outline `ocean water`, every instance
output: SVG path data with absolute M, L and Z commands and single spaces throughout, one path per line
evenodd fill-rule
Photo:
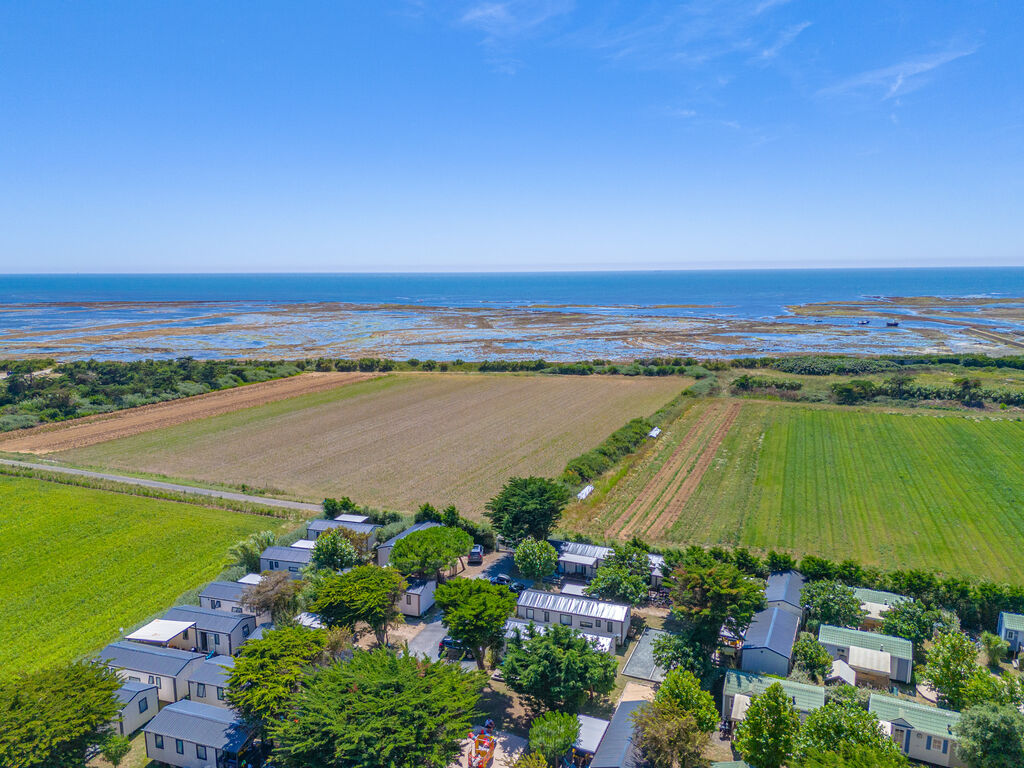
M 1015 351 L 1016 336 L 1024 333 L 1024 293 L 1024 268 L 950 268 L 940 269 L 790 270 L 461 274 L 26 275 L 0 275 L 0 357 L 44 355 L 62 358 L 129 359 L 188 355 L 199 358 L 253 356 L 287 358 L 311 356 L 353 357 L 369 355 L 442 359 L 533 358 L 564 360 L 603 357 L 618 359 L 660 355 L 730 356 L 797 352 Z M 824 309 L 793 314 L 790 307 L 921 296 L 967 299 L 954 308 L 893 300 L 877 304 L 878 314 L 837 316 Z M 898 329 L 884 322 L 898 318 Z

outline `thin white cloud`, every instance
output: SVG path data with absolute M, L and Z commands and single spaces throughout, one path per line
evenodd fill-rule
M 783 31 L 773 44 L 761 51 L 760 58 L 767 60 L 775 58 L 782 50 L 789 45 L 805 30 L 813 24 L 809 21 L 805 21 L 792 26 Z
M 881 92 L 881 100 L 887 100 L 911 91 L 923 84 L 924 75 L 949 63 L 973 54 L 978 48 L 972 48 L 946 51 L 906 60 L 893 65 L 863 72 L 820 90 L 819 95 L 831 96 L 859 92 Z
M 759 15 L 764 12 L 778 6 L 788 4 L 792 0 L 763 0 L 754 8 L 754 14 Z
M 506 0 L 502 2 L 481 2 L 468 7 L 459 20 L 461 24 L 476 28 L 485 33 L 491 41 L 511 38 L 530 33 L 554 18 L 570 12 L 575 5 L 571 0 Z

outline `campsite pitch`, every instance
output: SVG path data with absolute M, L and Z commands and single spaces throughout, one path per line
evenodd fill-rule
M 172 606 L 177 596 L 216 577 L 227 563 L 227 550 L 239 540 L 258 530 L 280 530 L 282 520 L 52 483 L 35 479 L 0 476 L 0 582 L 5 588 L 0 607 L 0 627 L 4 628 L 0 652 L 0 676 L 47 667 L 86 655 L 118 637 L 120 631 Z
M 405 373 L 388 376 L 52 455 L 75 465 L 154 474 L 203 482 L 237 484 L 276 489 L 307 499 L 348 496 L 360 503 L 409 511 L 428 501 L 436 505 L 456 504 L 465 515 L 480 517 L 484 503 L 496 493 L 507 478 L 519 475 L 557 476 L 569 459 L 594 447 L 631 418 L 650 415 L 693 382 L 683 377 L 559 376 L 544 375 Z

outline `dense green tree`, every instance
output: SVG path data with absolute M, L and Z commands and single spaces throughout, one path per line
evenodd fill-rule
M 638 605 L 647 599 L 650 581 L 650 563 L 647 551 L 632 545 L 614 547 L 611 555 L 598 567 L 595 575 L 586 588 L 586 594 L 602 599 L 633 605 Z
M 954 727 L 954 733 L 959 744 L 958 755 L 972 768 L 1019 768 L 1024 765 L 1024 715 L 1015 706 L 984 703 L 967 709 Z
M 115 672 L 97 663 L 77 662 L 67 665 L 8 677 L 0 682 L 0 762 L 4 768 L 82 768 L 88 751 L 104 742 L 109 724 L 116 716 L 120 708 L 115 694 L 121 683 Z
M 790 761 L 789 768 L 908 768 L 909 764 L 905 757 L 901 754 L 881 754 L 876 750 L 870 747 L 856 746 L 846 746 L 839 752 L 817 749 L 813 749 Z
M 264 633 L 263 637 L 246 642 L 239 649 L 234 665 L 228 674 L 226 699 L 241 716 L 262 728 L 281 717 L 310 666 L 322 661 L 326 643 L 325 632 L 300 626 L 286 626 Z
M 692 715 L 700 729 L 709 733 L 715 730 L 719 719 L 718 712 L 711 694 L 701 688 L 700 680 L 690 672 L 677 668 L 667 673 L 655 696 L 655 700 L 670 700 Z
M 515 764 L 514 768 L 551 768 L 548 761 L 540 752 L 530 752 L 521 756 Z
M 441 525 L 416 531 L 399 540 L 392 549 L 388 563 L 403 574 L 420 578 L 440 578 L 442 573 L 455 567 L 463 556 L 467 555 L 473 545 L 472 537 L 466 531 Z
M 263 551 L 276 543 L 277 537 L 272 531 L 260 531 L 252 534 L 229 549 L 229 555 L 240 565 L 246 569 L 247 573 L 255 573 L 260 571 L 260 557 Z
M 674 614 L 689 627 L 692 638 L 710 654 L 717 646 L 720 629 L 724 626 L 741 637 L 755 613 L 764 607 L 764 581 L 746 576 L 730 563 L 690 560 L 676 567 L 668 580 Z
M 550 711 L 533 718 L 529 732 L 529 748 L 534 752 L 542 755 L 550 766 L 558 766 L 561 758 L 568 753 L 579 737 L 581 725 L 576 714 Z
M 977 664 L 977 648 L 965 634 L 958 632 L 939 633 L 927 655 L 923 677 L 937 691 L 944 706 L 960 711 L 967 703 L 967 691 L 970 684 L 977 676 L 980 670 Z
M 918 661 L 923 660 L 925 642 L 931 640 L 935 630 L 936 623 L 940 621 L 940 612 L 929 608 L 921 601 L 908 601 L 893 606 L 883 614 L 883 619 L 880 631 L 885 634 L 904 638 L 913 642 L 915 657 Z
M 545 540 L 571 498 L 571 492 L 561 483 L 541 477 L 516 477 L 508 480 L 499 493 L 487 503 L 485 515 L 491 520 L 497 533 L 507 541 L 516 544 L 528 537 L 540 540 Z
M 858 629 L 867 613 L 861 606 L 861 602 L 855 595 L 853 589 L 839 582 L 830 580 L 820 580 L 808 583 L 803 589 L 801 595 L 802 604 L 808 607 L 808 619 L 815 625 L 827 624 Z
M 760 768 L 781 768 L 794 753 L 797 735 L 800 728 L 800 717 L 780 683 L 772 683 L 763 694 L 752 697 L 744 719 L 737 728 L 734 740 L 734 746 L 747 762 Z
M 479 672 L 467 673 L 459 666 L 442 662 L 432 663 L 406 655 L 399 656 L 385 648 L 372 651 L 357 651 L 351 659 L 317 669 L 304 679 L 284 718 L 275 721 L 269 732 L 276 742 L 274 758 L 288 768 L 445 768 L 461 753 L 461 742 L 469 730 L 486 679 Z
M 884 733 L 876 716 L 850 702 L 831 701 L 808 714 L 798 737 L 798 749 L 801 753 L 816 752 L 845 754 L 858 748 L 872 753 L 880 759 L 889 757 L 898 759 L 902 756 L 896 743 Z
M 986 631 L 980 635 L 980 641 L 986 655 L 986 660 L 989 666 L 995 668 L 1004 660 L 1010 644 L 997 635 Z
M 298 594 L 302 584 L 285 571 L 268 571 L 263 573 L 260 582 L 246 588 L 242 594 L 241 605 L 256 615 L 270 613 L 273 623 L 278 624 L 291 620 L 298 611 Z
M 655 701 L 642 704 L 632 714 L 634 726 L 634 743 L 653 768 L 703 768 L 708 764 L 703 754 L 709 740 L 709 734 L 700 728 L 693 716 L 672 700 Z
M 551 544 L 543 540 L 539 541 L 531 537 L 526 537 L 516 547 L 514 553 L 514 561 L 518 570 L 524 577 L 537 580 L 552 575 L 558 568 L 558 552 Z
M 100 747 L 100 752 L 104 759 L 115 768 L 119 766 L 131 750 L 132 746 L 130 737 L 122 736 L 111 732 L 104 740 Z
M 532 625 L 514 635 L 508 642 L 502 668 L 504 679 L 509 688 L 528 697 L 544 708 L 570 710 L 577 708 L 587 695 L 606 694 L 613 690 L 617 665 L 613 657 L 595 648 L 577 631 L 563 625 L 549 625 L 542 635 Z
M 503 585 L 494 585 L 483 579 L 456 578 L 438 586 L 435 592 L 435 600 L 444 612 L 442 621 L 450 636 L 470 649 L 480 670 L 484 669 L 487 649 L 500 647 L 504 641 L 505 623 L 515 610 L 517 601 L 516 596 Z
M 374 565 L 356 566 L 346 573 L 332 576 L 324 581 L 310 608 L 329 626 L 354 628 L 359 623 L 366 623 L 371 627 L 380 645 L 386 645 L 389 626 L 401 620 L 401 614 L 397 607 L 397 602 L 408 585 L 402 575 L 394 568 L 382 568 Z
M 799 669 L 815 680 L 824 680 L 831 670 L 833 659 L 823 644 L 819 642 L 813 634 L 807 632 L 803 632 L 793 646 L 791 657 L 795 668 Z
M 691 672 L 705 684 L 710 680 L 714 667 L 711 657 L 702 646 L 687 634 L 682 632 L 672 632 L 658 636 L 653 642 L 652 649 L 655 662 L 664 670 L 682 669 Z
M 322 533 L 315 541 L 311 554 L 311 564 L 316 568 L 337 571 L 352 567 L 357 564 L 359 557 L 355 546 L 344 534 L 341 529 L 332 529 Z

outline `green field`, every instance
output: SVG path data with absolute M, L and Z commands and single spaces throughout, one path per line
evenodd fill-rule
M 118 637 L 119 631 L 171 606 L 178 595 L 216 577 L 227 563 L 226 552 L 233 543 L 255 531 L 280 528 L 281 520 L 172 502 L 57 484 L 34 479 L 0 476 L 0 582 L 3 586 L 0 615 L 0 676 L 43 667 L 89 654 Z
M 1020 560 L 1024 537 L 1024 422 L 930 412 L 902 413 L 833 407 L 817 407 L 746 400 L 695 489 L 657 539 L 662 544 L 689 543 L 743 545 L 763 551 L 771 548 L 857 560 L 887 568 L 920 567 L 1024 583 Z M 636 498 L 653 479 L 699 414 L 699 407 L 682 416 L 680 429 L 666 431 L 669 439 L 642 457 L 605 496 L 570 512 L 569 526 L 607 537 L 615 531 L 625 503 Z M 654 504 L 667 509 L 672 499 L 660 497 Z M 695 462 L 687 460 L 681 472 L 690 471 Z

